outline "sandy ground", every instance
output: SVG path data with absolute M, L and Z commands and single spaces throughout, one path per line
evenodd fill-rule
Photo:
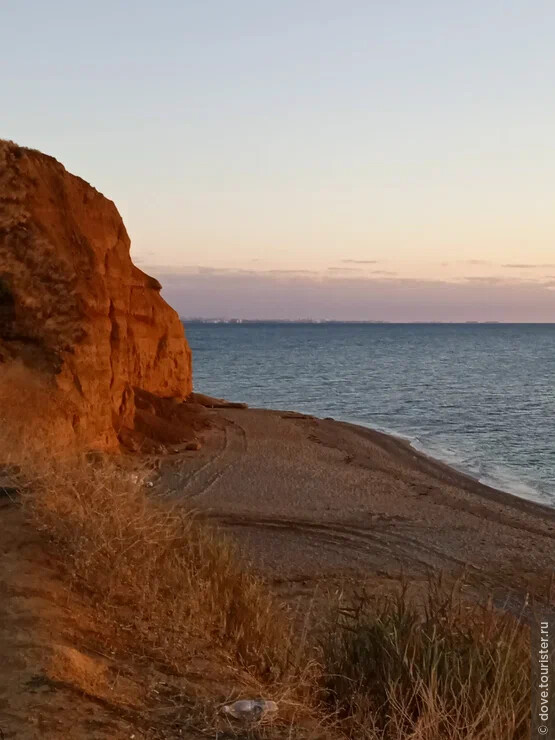
M 193 651 L 185 674 L 176 673 L 175 669 L 117 648 L 117 640 L 98 623 L 99 604 L 71 587 L 51 547 L 45 547 L 44 538 L 29 523 L 18 501 L 4 496 L 0 477 L 0 740 L 186 740 L 248 738 L 252 740 L 334 740 L 336 734 L 305 717 L 302 722 L 295 714 L 293 706 L 281 714 L 281 723 L 263 733 L 244 734 L 239 726 L 236 734 L 218 710 L 221 705 L 240 696 L 260 696 L 259 683 L 216 648 L 207 652 L 204 645 Z
M 187 676 L 180 676 L 127 654 L 113 654 L 110 637 L 98 629 L 96 606 L 69 587 L 67 580 L 44 540 L 28 523 L 17 501 L 0 496 L 0 740 L 177 740 L 196 740 L 210 736 L 207 729 L 215 725 L 214 704 L 228 696 L 238 681 L 237 673 L 216 655 L 204 656 L 201 652 L 191 660 Z
M 227 408 L 210 410 L 213 425 L 201 450 L 174 452 L 164 460 L 152 493 L 180 501 L 227 530 L 256 568 L 281 595 L 302 605 L 311 597 L 317 611 L 319 597 L 365 584 L 376 594 L 397 585 L 401 575 L 417 590 L 433 572 L 460 577 L 471 592 L 490 593 L 509 608 L 519 612 L 528 589 L 545 600 L 555 568 L 555 511 L 488 488 L 420 454 L 398 439 L 356 426 L 289 412 Z M 0 739 L 104 738 L 205 737 L 179 729 L 178 734 L 155 733 L 143 709 L 168 686 L 182 697 L 196 681 L 194 694 L 205 689 L 210 666 L 191 667 L 191 677 L 180 678 L 116 658 L 103 648 L 103 635 L 97 632 L 94 608 L 70 591 L 39 535 L 28 525 L 17 501 L 5 496 L 0 497 L 0 726 Z M 214 674 L 214 685 L 221 685 L 221 676 Z
M 399 439 L 358 426 L 294 413 L 252 409 L 222 409 L 214 411 L 216 426 L 200 451 L 176 457 L 163 468 L 163 488 L 229 530 L 258 570 L 275 583 L 309 585 L 315 582 L 339 584 L 347 578 L 351 583 L 396 581 L 401 574 L 413 584 L 438 571 L 456 576 L 465 571 L 468 581 L 503 598 L 515 590 L 519 604 L 524 591 L 531 590 L 539 597 L 546 597 L 555 567 L 555 511 L 488 487 L 418 452 Z
M 52 740 L 63 737 L 72 740 L 113 738 L 117 740 L 133 737 L 137 723 L 112 706 L 106 695 L 113 691 L 119 694 L 123 688 L 132 697 L 127 681 L 118 675 L 118 666 L 87 647 L 85 637 L 93 621 L 90 611 L 69 591 L 39 535 L 26 522 L 21 508 L 8 498 L 0 496 L 0 740 Z

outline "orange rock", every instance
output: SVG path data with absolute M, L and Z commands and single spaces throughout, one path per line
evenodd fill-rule
M 192 390 L 191 355 L 178 314 L 160 297 L 160 283 L 134 266 L 129 255 L 130 241 L 116 206 L 81 178 L 72 175 L 52 157 L 0 140 L 0 362 L 8 363 L 16 358 L 48 380 L 54 393 L 61 396 L 72 410 L 70 421 L 74 431 L 87 445 L 104 449 L 116 447 L 119 432 L 135 428 L 135 388 L 162 398 L 185 399 Z

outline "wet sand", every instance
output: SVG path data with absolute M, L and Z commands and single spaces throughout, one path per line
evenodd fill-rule
M 294 413 L 254 409 L 219 409 L 211 411 L 213 427 L 199 452 L 182 452 L 167 460 L 163 467 L 162 488 L 228 530 L 245 554 L 265 577 L 276 583 L 310 585 L 315 582 L 332 584 L 368 582 L 386 584 L 402 576 L 415 584 L 440 571 L 456 578 L 465 571 L 465 578 L 480 589 L 502 594 L 532 590 L 539 597 L 546 596 L 555 566 L 555 510 L 488 487 L 414 450 L 403 440 L 356 425 Z

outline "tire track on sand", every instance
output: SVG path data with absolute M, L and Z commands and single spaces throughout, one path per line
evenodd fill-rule
M 359 527 L 345 523 L 331 523 L 291 518 L 256 517 L 245 514 L 237 515 L 224 513 L 210 512 L 207 518 L 223 526 L 233 528 L 250 528 L 264 530 L 279 530 L 297 534 L 320 545 L 337 550 L 343 554 L 347 551 L 355 552 L 383 564 L 389 558 L 403 565 L 417 566 L 425 571 L 441 569 L 449 564 L 462 569 L 468 567 L 478 570 L 475 566 L 448 554 L 429 543 L 424 543 L 399 529 L 403 526 L 406 530 L 407 524 L 380 522 L 374 527 Z
M 247 451 L 247 436 L 243 427 L 236 422 L 229 420 L 223 427 L 223 435 L 221 444 L 213 454 L 198 468 L 182 478 L 174 492 L 179 494 L 187 500 L 194 499 L 208 492 L 216 482 L 220 480 L 231 467 L 235 466 Z

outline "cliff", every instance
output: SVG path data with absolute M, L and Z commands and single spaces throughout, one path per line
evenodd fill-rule
M 191 354 L 178 314 L 160 297 L 160 283 L 137 268 L 130 259 L 130 240 L 115 205 L 80 178 L 68 173 L 58 161 L 37 151 L 21 148 L 10 142 L 0 141 L 0 362 L 5 366 L 17 361 L 42 378 L 65 412 L 68 430 L 90 446 L 105 449 L 116 447 L 119 439 L 130 440 L 134 433 L 156 438 L 163 416 L 175 417 L 176 403 L 185 400 L 192 390 Z M 181 435 L 174 431 L 171 441 L 178 441 Z

